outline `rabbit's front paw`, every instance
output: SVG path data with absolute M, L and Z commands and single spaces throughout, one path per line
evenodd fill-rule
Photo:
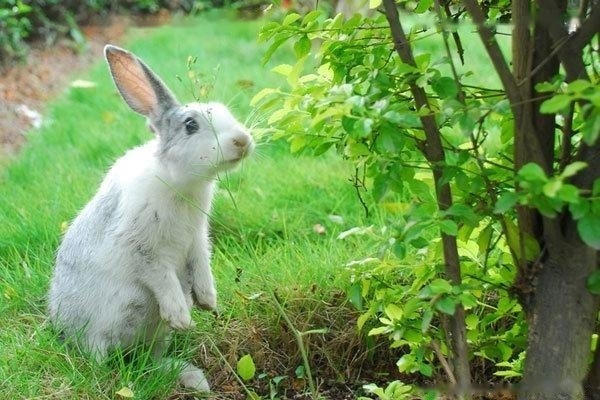
M 193 328 L 195 325 L 191 317 L 190 311 L 185 304 L 178 304 L 175 302 L 169 302 L 169 303 L 161 305 L 160 310 L 160 315 L 163 320 L 169 324 L 172 328 L 180 330 L 184 329 Z
M 200 288 L 194 287 L 194 295 L 195 301 L 198 307 L 205 310 L 210 311 L 217 311 L 217 294 L 215 289 L 211 287 L 212 288 Z

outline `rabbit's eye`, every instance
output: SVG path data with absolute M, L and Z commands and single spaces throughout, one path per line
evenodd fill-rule
M 199 127 L 198 122 L 194 119 L 190 117 L 189 117 L 185 119 L 184 123 L 186 127 L 187 134 L 191 135 L 192 134 L 198 131 Z

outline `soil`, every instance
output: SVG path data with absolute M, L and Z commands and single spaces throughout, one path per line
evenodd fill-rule
M 61 40 L 50 46 L 40 41 L 32 43 L 25 60 L 0 70 L 0 155 L 14 155 L 25 142 L 25 132 L 33 128 L 43 120 L 45 104 L 68 86 L 74 75 L 84 70 L 102 57 L 102 50 L 105 43 L 116 42 L 124 34 L 130 22 L 126 17 L 114 16 L 104 21 L 102 25 L 92 25 L 81 27 L 87 42 L 83 49 L 78 49 L 71 41 Z

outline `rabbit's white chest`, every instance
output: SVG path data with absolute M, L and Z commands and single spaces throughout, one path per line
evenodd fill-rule
M 149 229 L 149 233 L 155 236 L 150 240 L 165 251 L 169 251 L 174 259 L 179 259 L 187 254 L 194 240 L 195 236 L 199 235 L 202 224 L 202 219 L 198 211 L 188 205 L 177 204 L 180 202 L 174 202 L 166 206 L 160 205 L 154 208 L 153 220 L 154 229 Z

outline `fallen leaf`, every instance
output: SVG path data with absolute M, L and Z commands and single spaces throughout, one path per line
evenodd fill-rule
M 236 83 L 239 87 L 244 88 L 250 88 L 254 86 L 254 82 L 250 80 L 241 79 L 237 81 L 236 82 Z
M 71 87 L 76 88 L 85 88 L 83 89 L 93 88 L 97 86 L 98 85 L 94 82 L 86 80 L 85 80 L 80 79 L 76 80 L 71 83 Z
M 124 387 L 115 393 L 121 397 L 126 398 L 132 398 L 134 397 L 134 393 L 131 389 L 127 387 Z
M 321 224 L 316 224 L 313 226 L 313 230 L 315 233 L 320 235 L 325 234 L 326 230 L 326 228 Z
M 334 223 L 341 225 L 344 223 L 344 218 L 338 215 L 333 215 L 333 214 L 328 216 L 329 220 L 333 222 Z

